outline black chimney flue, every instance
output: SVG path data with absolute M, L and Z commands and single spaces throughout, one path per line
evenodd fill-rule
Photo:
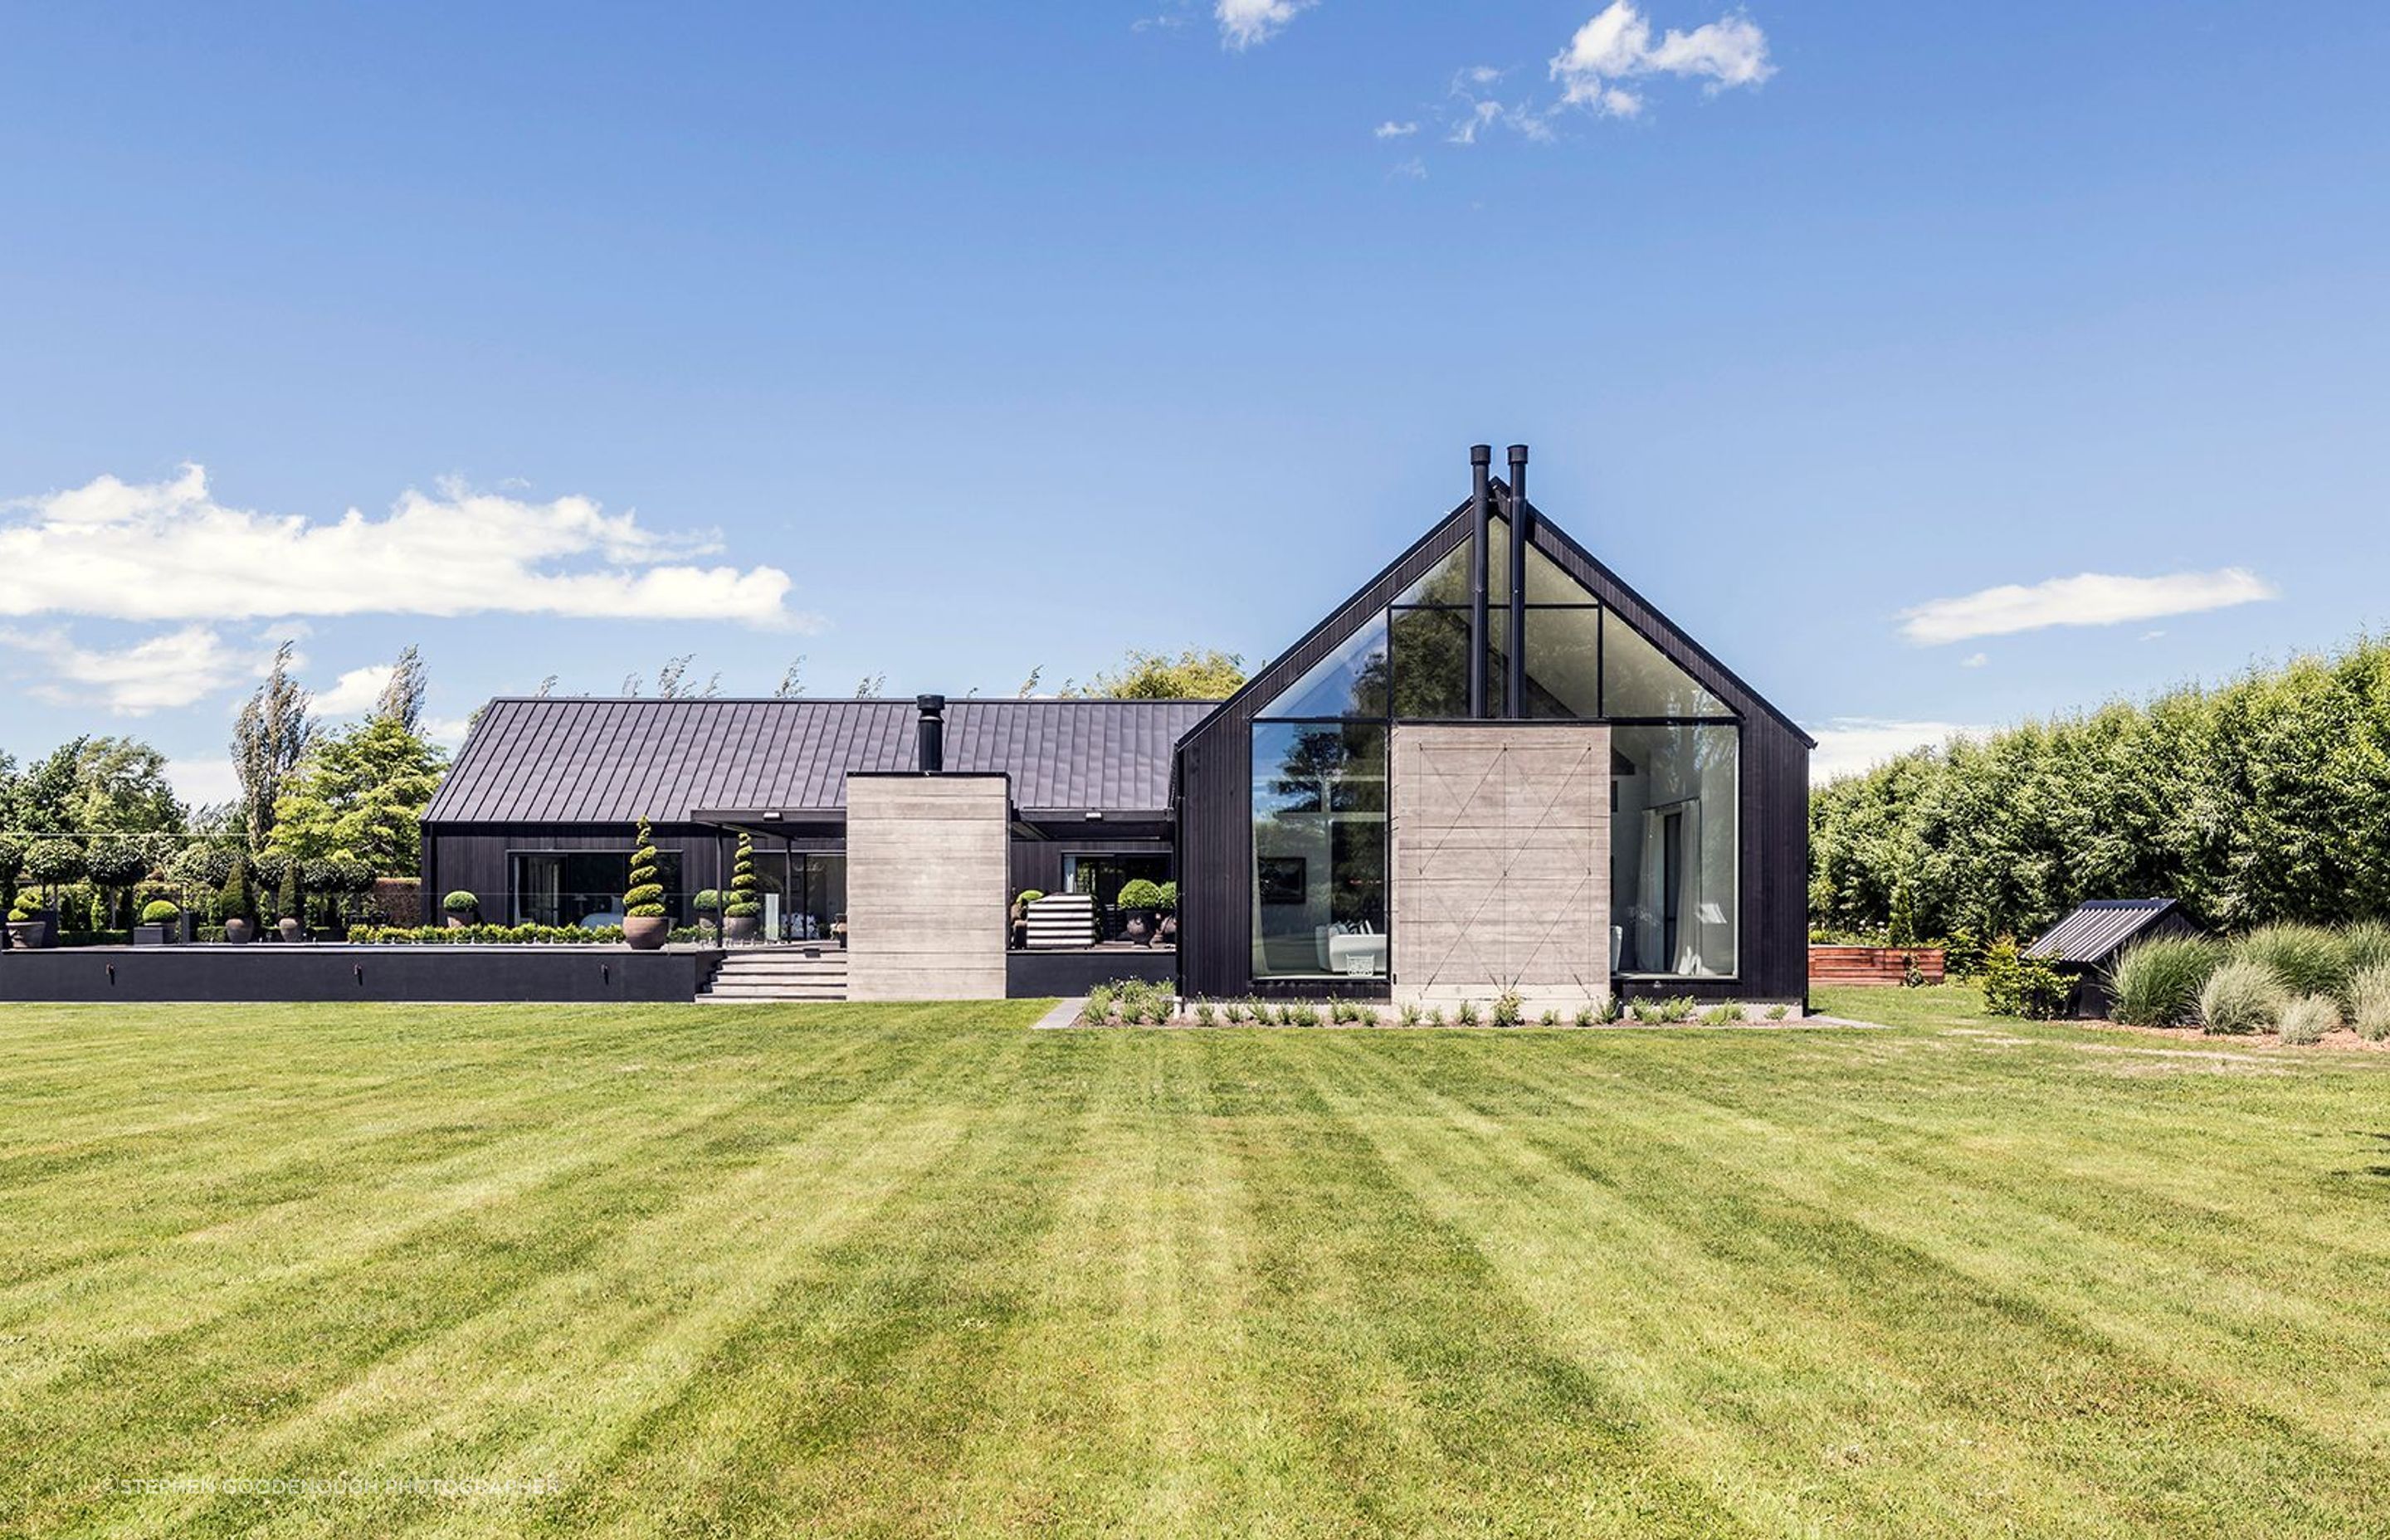
M 943 715 L 946 698 L 937 694 L 923 694 L 916 697 L 919 714 L 918 728 L 918 756 L 919 771 L 924 774 L 940 774 L 943 770 Z
M 1505 715 L 1515 718 L 1526 716 L 1525 703 L 1524 635 L 1526 620 L 1525 597 L 1529 533 L 1526 485 L 1528 449 L 1525 444 L 1512 444 L 1508 449 L 1510 503 L 1509 568 L 1509 623 L 1505 644 L 1506 664 Z
M 1469 587 L 1471 608 L 1471 635 L 1482 640 L 1471 649 L 1467 679 L 1467 712 L 1471 719 L 1484 718 L 1487 684 L 1487 648 L 1481 642 L 1486 635 L 1489 618 L 1489 528 L 1490 509 L 1489 471 L 1492 451 L 1490 444 L 1477 444 L 1469 450 L 1471 468 L 1471 528 L 1469 567 Z

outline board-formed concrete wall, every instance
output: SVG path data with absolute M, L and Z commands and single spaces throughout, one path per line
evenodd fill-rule
M 854 1000 L 995 999 L 1006 996 L 1009 805 L 1009 781 L 1002 775 L 853 776 L 846 779 L 848 994 Z
M 1395 1001 L 1485 1004 L 1507 988 L 1520 991 L 1532 1013 L 1548 1007 L 1569 1011 L 1610 993 L 1610 732 L 1600 724 L 1398 725 L 1392 731 L 1391 883 L 1393 995 Z

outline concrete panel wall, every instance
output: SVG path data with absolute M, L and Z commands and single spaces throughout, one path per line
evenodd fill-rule
M 941 775 L 937 776 L 850 776 L 847 781 L 848 997 L 857 1000 L 996 999 L 1007 995 L 1006 947 L 1009 784 L 1003 776 Z
M 1426 1003 L 1488 1002 L 1507 988 L 1521 991 L 1531 1011 L 1574 1008 L 1610 992 L 1610 732 L 1599 724 L 1396 725 L 1392 733 L 1391 887 L 1394 998 Z

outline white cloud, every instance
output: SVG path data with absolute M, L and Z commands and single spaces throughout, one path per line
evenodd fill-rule
M 1636 77 L 1664 75 L 1705 79 L 1710 92 L 1762 83 L 1774 73 L 1763 31 L 1744 15 L 1728 16 L 1687 32 L 1669 29 L 1655 44 L 1649 21 L 1630 0 L 1616 0 L 1577 30 L 1565 49 L 1549 61 L 1549 76 L 1561 84 L 1564 102 L 1605 116 L 1630 117 L 1639 114 L 1643 105 L 1642 94 L 1619 83 Z
M 1902 721 L 1870 718 L 1837 718 L 1812 731 L 1818 743 L 1809 758 L 1812 784 L 1820 784 L 1845 775 L 1857 774 L 1916 749 L 1941 745 L 1954 738 L 1985 736 L 1991 730 L 1985 727 L 1931 721 Z
M 344 672 L 331 687 L 315 694 L 313 707 L 322 714 L 334 716 L 362 713 L 376 705 L 395 671 L 392 664 L 378 664 Z
M 1291 21 L 1301 12 L 1311 7 L 1317 0 L 1217 0 L 1214 10 L 1224 46 L 1240 51 L 1266 41 Z
M 1914 643 L 1934 645 L 2060 626 L 2106 625 L 2224 608 L 2278 597 L 2274 585 L 2246 569 L 2229 568 L 2208 572 L 2188 572 L 2149 577 L 2085 573 L 2028 585 L 2001 585 L 1962 596 L 1935 599 L 1901 612 L 1902 633 Z
M 0 519 L 0 614 L 71 613 L 125 620 L 208 621 L 386 613 L 451 616 L 478 612 L 726 621 L 759 626 L 810 628 L 817 622 L 785 607 L 791 580 L 777 568 L 695 564 L 716 547 L 713 540 L 662 534 L 580 495 L 539 503 L 444 484 L 434 496 L 409 490 L 379 520 L 353 509 L 329 522 L 237 508 L 214 501 L 202 468 L 193 465 L 173 481 L 141 484 L 103 476 L 84 487 L 5 506 L 16 517 Z
M 1406 137 L 1418 133 L 1419 124 L 1415 122 L 1397 122 L 1390 120 L 1381 123 L 1374 131 L 1374 137 L 1384 140 Z
M 1961 661 L 1960 666 L 1969 669 L 1975 669 L 1986 666 L 1990 662 L 1989 655 L 1979 650 Z
M 193 623 L 118 649 L 94 648 L 78 646 L 63 627 L 36 631 L 0 630 L 0 643 L 37 659 L 41 670 L 25 687 L 35 698 L 63 705 L 96 701 L 117 714 L 140 716 L 155 710 L 186 707 L 228 686 L 244 684 L 264 671 L 271 651 L 249 651 L 225 645 L 212 627 Z
M 1392 169 L 1389 176 L 1410 180 L 1425 180 L 1429 173 L 1424 158 L 1413 157 L 1397 163 Z
M 461 746 L 469 727 L 470 718 L 426 717 L 418 725 L 418 736 L 428 741 L 443 746 L 453 751 Z
M 228 756 L 206 760 L 169 760 L 164 766 L 164 774 L 180 800 L 194 807 L 234 802 L 240 794 L 238 774 Z

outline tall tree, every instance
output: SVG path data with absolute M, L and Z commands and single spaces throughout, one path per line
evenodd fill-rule
M 374 710 L 373 717 L 396 721 L 410 733 L 418 731 L 428 688 L 428 676 L 416 645 L 409 644 L 402 649 Z
M 242 789 L 249 838 L 253 847 L 263 848 L 273 832 L 276 804 L 285 783 L 315 737 L 315 725 L 309 710 L 311 697 L 289 674 L 296 644 L 287 640 L 279 646 L 267 678 L 251 696 L 237 720 L 231 752 Z
M 126 737 L 100 737 L 77 740 L 73 761 L 73 782 L 67 807 L 68 828 L 89 833 L 150 834 L 181 832 L 187 824 L 187 810 L 178 799 L 166 774 L 166 756 L 148 743 Z
M 1118 671 L 1098 674 L 1088 685 L 1066 687 L 1063 694 L 1086 698 L 1186 699 L 1222 699 L 1245 682 L 1241 656 L 1212 648 L 1199 649 L 1190 648 L 1175 656 L 1131 648 Z
M 344 860 L 366 862 L 377 875 L 415 875 L 419 864 L 419 821 L 446 767 L 446 754 L 392 718 L 380 717 L 316 741 L 287 781 L 276 807 L 271 848 L 305 864 Z
M 78 784 L 78 765 L 88 737 L 78 737 L 28 765 L 21 775 L 15 777 L 10 789 L 9 822 L 15 829 L 32 834 L 54 834 L 76 828 L 75 799 Z

